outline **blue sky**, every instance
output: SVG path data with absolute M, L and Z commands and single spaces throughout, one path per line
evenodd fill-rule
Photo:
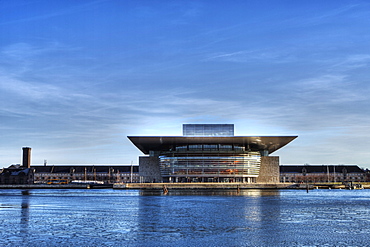
M 21 162 L 21 147 L 32 146 L 32 164 L 42 164 L 45 158 L 51 164 L 124 164 L 137 163 L 137 156 L 141 154 L 126 138 L 131 135 L 182 135 L 182 123 L 234 123 L 236 135 L 299 135 L 298 139 L 274 154 L 281 156 L 281 164 L 358 164 L 362 167 L 370 167 L 370 17 L 370 2 L 366 1 L 122 1 L 77 1 L 16 0 L 0 2 L 0 167 Z

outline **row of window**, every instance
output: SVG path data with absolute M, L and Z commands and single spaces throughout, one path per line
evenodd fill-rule
M 159 156 L 161 175 L 164 177 L 188 175 L 202 175 L 223 176 L 227 177 L 232 175 L 249 176 L 258 176 L 261 162 L 261 158 L 258 152 L 252 152 L 243 154 L 230 156 L 193 156 L 177 157 Z
M 114 175 L 108 176 L 107 174 L 101 175 L 103 174 L 99 174 L 99 176 L 91 174 L 87 174 L 86 176 L 82 174 L 71 176 L 68 175 L 70 174 L 59 174 L 59 176 L 48 174 L 39 174 L 34 176 L 34 181 L 44 182 L 50 179 L 56 179 L 77 180 L 90 180 L 107 181 L 111 180 L 120 181 L 118 180 L 125 181 L 129 181 L 131 180 L 131 176 L 127 174 Z M 135 173 L 136 174 L 132 174 L 132 178 L 134 181 L 138 181 L 139 177 L 139 175 Z
M 328 182 L 328 180 L 332 181 L 335 180 L 339 182 L 339 181 L 343 181 L 344 179 L 343 177 L 335 177 L 335 178 L 331 176 L 329 178 L 326 176 L 316 176 L 311 177 L 297 176 L 293 177 L 283 176 L 280 178 L 281 182 L 295 182 L 306 181 L 306 180 L 309 182 Z M 365 177 L 361 176 L 350 176 L 352 177 L 347 177 L 345 180 L 356 181 L 364 181 L 366 180 Z
M 112 175 L 106 174 L 95 174 L 91 173 L 83 174 L 72 174 L 74 175 L 66 174 L 59 174 L 47 173 L 45 174 L 37 174 L 33 175 L 36 177 L 40 177 L 44 176 L 53 177 L 53 176 L 60 177 L 65 176 L 72 177 L 87 176 L 107 177 L 109 176 L 114 177 L 118 177 L 133 176 L 139 176 L 139 174 L 137 173 L 127 174 L 110 174 Z
M 359 177 L 346 177 L 348 179 L 363 179 L 365 178 L 361 176 Z M 309 178 L 327 178 L 327 176 L 321 176 L 323 177 L 316 176 L 318 177 L 306 177 Z M 286 176 L 288 177 L 283 177 L 281 178 L 291 179 L 298 178 L 296 177 L 290 177 Z M 344 177 L 342 176 L 336 176 L 335 179 L 343 179 Z M 333 176 L 329 176 L 330 180 L 331 179 L 335 178 Z M 302 179 L 306 178 L 303 176 L 299 176 L 299 178 L 304 178 Z
M 194 144 L 192 145 L 188 145 L 178 146 L 176 147 L 176 151 L 199 151 L 203 150 L 210 151 L 245 151 L 245 147 L 243 146 L 236 146 L 224 144 Z

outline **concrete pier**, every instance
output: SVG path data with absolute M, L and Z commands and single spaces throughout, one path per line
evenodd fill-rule
M 112 184 L 105 185 L 79 184 L 56 184 L 52 185 L 44 184 L 21 184 L 17 185 L 0 185 L 0 189 L 81 189 L 108 188 L 112 188 Z
M 220 190 L 225 189 L 223 190 L 231 189 L 235 190 L 246 189 L 286 189 L 290 188 L 295 184 L 279 183 L 116 183 L 112 185 L 114 189 L 133 189 L 156 190 L 161 190 L 165 187 L 169 190 L 198 190 L 196 189 L 202 190 L 211 189 Z

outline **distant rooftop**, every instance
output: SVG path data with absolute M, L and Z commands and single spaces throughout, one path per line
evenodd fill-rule
M 343 173 L 345 168 L 345 172 L 350 173 L 363 173 L 363 170 L 356 165 L 344 165 L 340 164 L 342 165 L 281 165 L 280 168 L 280 172 L 283 173 L 302 173 L 302 169 L 304 168 L 305 169 L 307 173 L 324 173 L 324 174 L 329 172 L 332 173 Z
M 94 172 L 98 173 L 103 172 L 108 172 L 112 168 L 111 172 L 130 172 L 131 170 L 131 166 L 127 165 L 48 165 L 46 166 L 42 165 L 38 166 L 32 165 L 31 168 L 32 170 L 33 168 L 36 173 L 43 173 L 41 172 L 50 173 L 73 173 Z M 138 172 L 139 166 L 137 165 L 133 165 L 132 167 L 132 171 L 134 172 Z
M 183 124 L 183 136 L 234 136 L 234 124 Z

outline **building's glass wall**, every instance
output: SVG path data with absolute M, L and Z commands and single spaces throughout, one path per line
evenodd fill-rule
M 183 127 L 183 135 L 186 136 L 234 136 L 234 125 L 232 124 L 184 124 Z
M 170 182 L 251 182 L 258 176 L 261 162 L 261 156 L 259 152 L 245 152 L 243 147 L 234 147 L 231 145 L 208 145 L 192 145 L 177 147 L 175 152 L 166 153 L 159 156 L 161 173 L 162 177 Z

